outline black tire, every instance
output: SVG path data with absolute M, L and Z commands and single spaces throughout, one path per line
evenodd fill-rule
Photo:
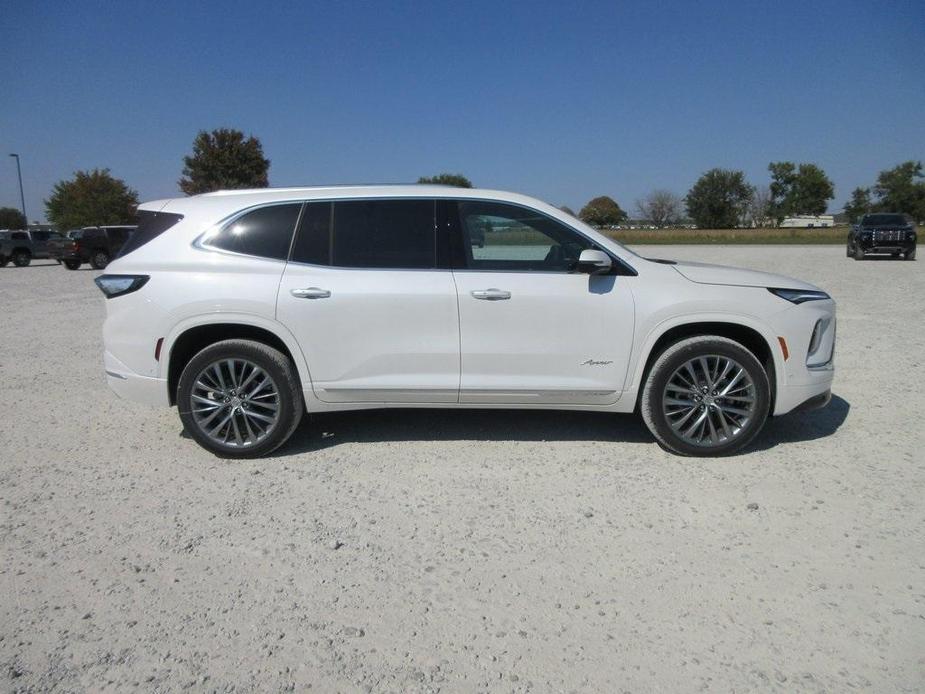
M 32 258 L 30 252 L 23 250 L 15 250 L 12 255 L 12 260 L 15 266 L 20 267 L 25 267 L 30 265 Z
M 916 249 L 913 248 L 912 250 L 906 252 L 904 258 L 905 260 L 910 261 L 914 261 L 915 259 L 916 253 Z
M 10 258 L 5 256 L 0 256 L 0 267 L 4 267 L 10 262 Z
M 852 256 L 852 250 L 850 244 L 848 244 L 846 248 L 846 254 L 848 258 L 851 258 Z
M 680 455 L 701 457 L 730 455 L 740 450 L 752 442 L 764 426 L 770 410 L 770 386 L 767 373 L 755 355 L 739 343 L 720 336 L 703 335 L 684 339 L 669 346 L 657 357 L 649 372 L 643 388 L 640 404 L 640 410 L 645 423 L 657 441 L 664 449 Z M 754 409 L 749 420 L 734 437 L 713 445 L 698 445 L 690 443 L 674 431 L 669 422 L 663 407 L 666 386 L 675 372 L 690 360 L 702 356 L 719 356 L 731 359 L 743 367 L 754 385 Z
M 90 263 L 93 268 L 99 270 L 105 269 L 110 261 L 110 256 L 105 250 L 97 250 L 92 253 L 90 259 Z
M 82 263 L 78 260 L 64 260 L 63 263 L 67 270 L 78 270 Z
M 294 365 L 283 353 L 265 344 L 251 340 L 231 339 L 215 343 L 198 352 L 184 368 L 179 381 L 176 397 L 179 415 L 186 431 L 204 448 L 222 458 L 257 458 L 268 454 L 287 441 L 299 424 L 305 408 L 299 379 Z M 225 445 L 211 438 L 199 426 L 192 411 L 192 397 L 194 384 L 201 373 L 211 364 L 226 359 L 241 359 L 249 361 L 265 371 L 278 387 L 278 418 L 271 431 L 263 438 L 250 445 L 245 446 Z
M 853 256 L 855 260 L 859 261 L 865 259 L 865 254 L 863 250 L 860 246 L 856 246 Z

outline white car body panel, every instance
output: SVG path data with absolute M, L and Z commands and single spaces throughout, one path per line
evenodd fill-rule
M 472 404 L 509 403 L 610 405 L 621 397 L 633 341 L 634 311 L 630 277 L 555 273 L 454 271 L 458 291 L 461 359 L 461 378 L 459 402 Z M 492 289 L 510 293 L 510 299 L 498 300 L 476 299 L 472 293 Z
M 139 291 L 106 301 L 105 366 L 110 387 L 123 397 L 155 405 L 168 405 L 169 360 L 175 343 L 189 328 L 222 323 L 243 324 L 271 332 L 288 348 L 300 376 L 307 410 L 317 411 L 390 407 L 497 407 L 579 409 L 625 412 L 634 410 L 652 350 L 668 331 L 699 323 L 722 323 L 749 328 L 766 342 L 773 362 L 774 414 L 782 414 L 832 387 L 835 303 L 829 300 L 794 305 L 768 292 L 766 288 L 816 289 L 807 283 L 767 273 L 691 263 L 665 264 L 643 259 L 569 215 L 536 199 L 507 192 L 414 185 L 274 189 L 226 192 L 144 203 L 139 209 L 185 215 L 176 226 L 108 266 L 106 274 L 146 274 L 153 278 Z M 197 247 L 196 241 L 242 210 L 271 203 L 374 198 L 418 198 L 491 200 L 525 206 L 553 218 L 588 238 L 638 274 L 596 277 L 566 273 L 356 269 L 317 266 L 251 257 Z M 828 324 L 818 353 L 827 358 L 808 367 L 807 354 L 812 329 L 820 319 Z M 510 300 L 475 300 L 470 292 L 493 288 L 511 292 Z M 319 300 L 293 297 L 291 289 L 329 289 L 331 297 Z M 778 338 L 784 338 L 790 353 L 785 361 Z M 155 344 L 162 339 L 160 359 L 155 359 Z
M 277 318 L 294 332 L 311 369 L 314 395 L 323 402 L 387 402 L 456 403 L 458 394 L 460 369 L 459 346 L 459 324 L 455 286 L 449 270 L 421 271 L 347 269 L 289 263 L 280 284 Z M 292 290 L 314 288 L 330 292 L 330 296 L 322 299 L 293 297 Z

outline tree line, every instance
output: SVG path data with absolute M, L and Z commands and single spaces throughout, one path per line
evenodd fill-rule
M 820 215 L 826 212 L 829 201 L 834 198 L 834 185 L 822 169 L 813 163 L 773 162 L 769 164 L 770 184 L 762 187 L 749 184 L 743 171 L 715 168 L 703 173 L 683 198 L 667 190 L 655 190 L 635 203 L 639 218 L 658 228 L 678 225 L 687 219 L 699 228 L 776 227 L 787 217 L 797 215 Z M 888 211 L 908 214 L 917 221 L 925 220 L 925 184 L 921 162 L 909 161 L 887 170 L 881 171 L 873 188 L 857 188 L 843 211 L 852 221 L 861 215 L 873 211 Z M 629 216 L 609 195 L 593 198 L 577 215 L 592 226 L 615 226 L 626 222 Z
M 704 172 L 683 197 L 669 190 L 657 189 L 635 202 L 637 217 L 660 229 L 688 222 L 702 228 L 764 227 L 778 225 L 788 216 L 803 214 L 821 215 L 834 197 L 834 184 L 816 163 L 770 162 L 768 167 L 770 184 L 758 186 L 749 184 L 743 171 L 717 168 Z M 183 158 L 182 174 L 177 183 L 183 194 L 192 195 L 223 189 L 260 188 L 268 186 L 270 160 L 265 157 L 260 140 L 235 129 L 221 128 L 196 134 L 191 153 Z M 72 178 L 57 182 L 45 203 L 47 219 L 61 230 L 96 224 L 128 224 L 134 219 L 139 195 L 121 179 L 113 177 L 108 169 L 77 171 Z M 925 220 L 925 185 L 922 162 L 910 161 L 880 172 L 873 186 L 855 189 L 844 211 L 852 220 L 871 210 L 907 213 L 918 221 Z M 596 227 L 617 226 L 629 220 L 629 214 L 609 195 L 592 198 L 577 214 L 565 206 L 561 209 Z M 471 188 L 473 183 L 461 173 L 444 173 L 419 178 L 417 182 Z M 19 210 L 0 207 L 0 228 L 21 228 L 26 225 Z

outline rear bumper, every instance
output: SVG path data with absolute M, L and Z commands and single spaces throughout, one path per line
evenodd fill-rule
M 137 374 L 112 355 L 109 351 L 104 351 L 104 367 L 109 388 L 121 398 L 153 406 L 168 407 L 169 403 L 167 383 L 166 379 L 148 377 Z

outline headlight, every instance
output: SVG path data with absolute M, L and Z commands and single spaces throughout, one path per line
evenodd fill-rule
M 142 275 L 103 275 L 95 279 L 95 282 L 108 299 L 136 291 L 142 287 L 148 280 L 150 276 Z
M 792 303 L 799 304 L 810 301 L 822 300 L 826 300 L 831 298 L 828 294 L 822 291 L 814 290 L 804 290 L 777 288 L 768 288 L 768 291 L 775 295 Z

